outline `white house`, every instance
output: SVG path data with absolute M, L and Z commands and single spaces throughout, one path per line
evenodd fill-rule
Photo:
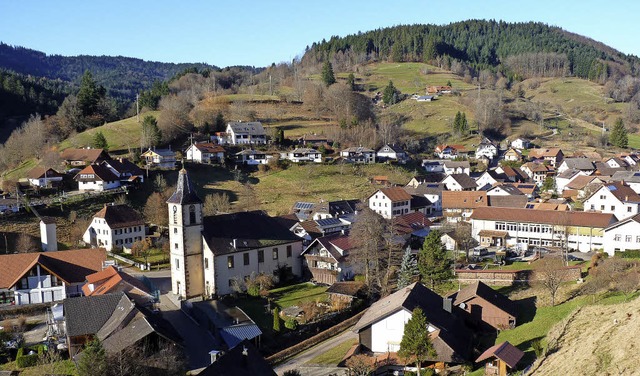
M 503 158 L 507 161 L 513 161 L 517 162 L 522 160 L 522 153 L 517 149 L 513 148 L 509 148 L 505 153 Z
M 407 153 L 400 147 L 394 144 L 388 145 L 390 144 L 386 144 L 377 151 L 376 156 L 380 161 L 390 160 L 401 161 L 405 161 L 408 157 Z
M 640 196 L 628 186 L 624 185 L 621 181 L 608 184 L 605 184 L 593 191 L 593 193 L 584 200 L 584 211 L 598 211 L 604 213 L 610 213 L 615 215 L 618 221 L 629 217 L 634 216 L 640 212 Z
M 231 122 L 227 124 L 226 132 L 227 143 L 234 145 L 243 145 L 266 144 L 267 142 L 265 130 L 260 122 Z
M 467 155 L 468 152 L 463 145 L 454 145 L 443 144 L 435 146 L 434 153 L 438 158 L 445 159 L 455 159 L 459 157 L 463 157 Z
M 124 158 L 118 158 L 120 159 L 115 159 L 103 161 L 100 165 L 106 167 L 115 175 L 120 179 L 122 185 L 136 183 L 144 183 L 144 171 L 136 165 L 128 160 Z
M 313 280 L 317 282 L 330 285 L 334 283 L 351 279 L 355 276 L 351 266 L 347 261 L 348 251 L 353 248 L 348 236 L 339 233 L 317 238 L 306 247 L 302 253 L 304 257 L 304 264 L 311 273 Z
M 529 148 L 531 143 L 528 139 L 522 138 L 517 138 L 511 142 L 511 147 L 518 150 L 528 149 Z
M 255 150 L 251 149 L 246 149 L 242 151 L 235 154 L 236 159 L 236 163 L 240 164 L 249 165 L 254 165 L 267 164 L 269 160 L 272 156 L 260 151 Z
M 312 148 L 297 148 L 291 151 L 281 153 L 281 158 L 289 160 L 294 163 L 307 162 L 322 163 L 322 153 L 319 151 Z
M 196 193 L 186 171 L 182 169 L 179 174 L 176 191 L 168 200 L 170 256 L 172 284 L 172 293 L 181 298 L 189 298 L 202 296 L 209 297 L 220 295 L 226 295 L 243 288 L 243 281 L 253 274 L 281 275 L 290 274 L 298 277 L 302 275 L 301 267 L 302 239 L 290 232 L 278 219 L 270 217 L 262 211 L 244 212 L 206 217 L 202 215 L 202 201 Z
M 134 242 L 144 240 L 146 232 L 144 220 L 140 214 L 126 204 L 117 205 L 113 204 L 107 204 L 99 211 L 94 216 L 92 221 L 83 235 L 83 241 L 95 247 L 99 247 L 104 248 L 108 251 L 124 249 L 130 249 Z
M 165 169 L 171 169 L 175 168 L 176 163 L 176 159 L 175 152 L 170 149 L 149 149 L 141 154 L 141 158 L 145 160 L 145 161 L 148 166 L 160 168 Z
M 363 147 L 349 147 L 351 148 L 344 149 L 340 151 L 340 155 L 346 162 L 355 163 L 362 163 L 366 164 L 375 163 L 376 152 L 371 149 Z
M 556 183 L 556 192 L 561 195 L 564 190 L 566 186 L 572 181 L 579 176 L 588 176 L 585 172 L 579 170 L 573 169 L 569 169 L 557 174 L 555 179 Z
M 578 170 L 583 172 L 587 175 L 591 175 L 595 172 L 596 168 L 593 162 L 587 158 L 577 157 L 579 158 L 564 158 L 557 169 L 558 174 L 568 170 Z
M 215 144 L 211 142 L 203 142 L 199 143 L 195 143 L 190 145 L 185 152 L 187 161 L 192 161 L 192 162 L 208 164 L 213 163 L 220 163 L 224 161 L 225 155 L 225 150 L 222 146 Z
M 38 187 L 47 187 L 58 184 L 63 180 L 63 174 L 59 173 L 52 168 L 46 169 L 42 167 L 36 167 L 29 172 L 27 177 L 31 186 Z
M 79 191 L 83 192 L 90 191 L 95 191 L 100 192 L 117 188 L 121 186 L 120 178 L 116 175 L 108 168 L 102 165 L 89 165 L 79 172 L 74 178 L 78 183 Z
M 623 181 L 627 185 L 633 189 L 636 193 L 640 194 L 640 172 L 636 171 L 618 171 L 613 174 L 610 180 L 613 181 Z
M 0 280 L 0 301 L 17 305 L 23 305 L 61 301 L 69 297 L 80 296 L 86 276 L 102 270 L 103 264 L 106 260 L 106 253 L 104 249 L 84 249 L 49 252 L 17 253 L 0 255 L 0 266 L 2 273 Z
M 468 191 L 477 189 L 477 184 L 475 180 L 466 174 L 453 174 L 446 177 L 442 182 L 448 191 Z
M 369 197 L 368 200 L 369 208 L 379 214 L 384 218 L 389 219 L 411 212 L 411 204 L 412 196 L 400 187 L 392 187 L 390 188 L 386 188 L 380 189 Z
M 616 157 L 614 157 L 606 160 L 605 162 L 609 167 L 614 168 L 621 168 L 626 169 L 629 167 L 629 163 L 624 159 Z
M 522 243 L 532 246 L 555 247 L 573 249 L 583 252 L 588 252 L 603 248 L 604 240 L 604 230 L 616 221 L 615 215 L 611 214 L 592 212 L 523 209 L 517 208 L 477 207 L 471 215 L 472 235 L 483 246 L 514 246 Z
M 604 240 L 604 251 L 611 256 L 615 256 L 615 252 L 624 252 L 628 250 L 640 250 L 640 215 L 636 215 L 614 223 L 605 229 Z
M 485 157 L 490 160 L 494 159 L 498 153 L 498 147 L 490 140 L 484 137 L 476 149 L 475 154 L 476 158 Z
M 422 167 L 429 173 L 443 173 L 444 171 L 444 160 L 428 160 L 426 159 L 422 161 Z
M 543 163 L 531 162 L 527 162 L 520 167 L 521 171 L 527 174 L 528 177 L 539 186 L 543 184 L 547 177 L 554 175 L 554 169 L 550 166 L 548 166 Z
M 445 160 L 443 163 L 443 172 L 448 175 L 455 174 L 463 174 L 470 175 L 470 165 L 469 161 L 457 161 Z
M 399 350 L 406 323 L 410 319 L 415 308 L 421 308 L 427 320 L 426 330 L 431 334 L 431 340 L 437 352 L 433 360 L 437 362 L 454 363 L 461 363 L 470 354 L 471 346 L 471 333 L 462 321 L 462 315 L 458 313 L 459 308 L 452 305 L 451 299 L 446 299 L 437 294 L 419 283 L 414 283 L 388 296 L 384 297 L 372 304 L 360 319 L 353 329 L 359 336 L 359 342 L 364 348 L 377 354 L 384 353 L 394 353 Z

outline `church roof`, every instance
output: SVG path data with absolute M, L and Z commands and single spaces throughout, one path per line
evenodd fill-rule
M 197 194 L 189 177 L 188 176 L 187 171 L 183 168 L 179 173 L 176 190 L 173 194 L 167 201 L 167 203 L 184 205 L 185 204 L 197 204 L 202 203 L 202 201 Z

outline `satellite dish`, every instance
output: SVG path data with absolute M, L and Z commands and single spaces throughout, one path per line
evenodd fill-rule
M 461 309 L 465 309 L 466 308 L 466 304 L 463 302 L 464 303 L 460 303 L 459 306 Z

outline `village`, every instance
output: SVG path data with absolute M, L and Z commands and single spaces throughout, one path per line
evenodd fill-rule
M 36 365 L 44 344 L 59 357 L 81 364 L 96 338 L 107 354 L 125 356 L 127 367 L 150 367 L 152 374 L 229 374 L 361 374 L 358 369 L 381 374 L 415 371 L 423 366 L 432 371 L 459 374 L 473 370 L 489 375 L 506 375 L 508 370 L 529 370 L 536 356 L 495 337 L 533 319 L 536 309 L 510 300 L 508 292 L 541 283 L 554 304 L 560 285 L 584 283 L 588 260 L 619 257 L 640 247 L 640 154 L 626 153 L 606 158 L 594 152 L 577 152 L 567 156 L 559 147 L 545 147 L 523 137 L 499 142 L 478 136 L 476 149 L 450 144 L 435 145 L 429 158 L 414 159 L 401 145 L 387 144 L 376 150 L 363 146 L 334 149 L 329 138 L 314 133 L 292 141 L 292 147 L 273 153 L 272 140 L 260 122 L 229 122 L 226 129 L 205 140 L 191 140 L 184 150 L 151 148 L 138 155 L 135 162 L 95 148 L 66 149 L 59 154 L 59 165 L 31 170 L 12 191 L 4 192 L 0 210 L 4 218 L 30 217 L 40 222 L 40 251 L 0 254 L 0 309 L 5 357 L 23 365 Z M 284 162 L 292 164 L 312 164 L 417 166 L 421 171 L 404 184 L 392 184 L 386 175 L 369 176 L 370 192 L 366 198 L 356 197 L 346 188 L 342 200 L 295 202 L 288 214 L 272 216 L 256 207 L 242 211 L 205 214 L 205 202 L 190 174 L 208 166 L 247 173 Z M 82 242 L 72 249 L 58 248 L 56 218 L 44 214 L 49 206 L 62 205 L 68 200 L 105 202 L 82 231 Z M 152 222 L 117 196 L 149 188 L 149 171 L 172 175 L 176 179 L 160 215 L 165 224 Z M 433 350 L 425 359 L 401 356 L 399 352 L 406 326 L 418 307 L 424 316 Z M 351 332 L 351 341 L 335 366 L 316 368 L 294 362 L 297 355 L 314 346 L 317 352 L 329 338 Z M 436 278 L 420 264 L 430 243 L 445 254 L 443 278 Z M 163 262 L 149 262 L 160 254 Z

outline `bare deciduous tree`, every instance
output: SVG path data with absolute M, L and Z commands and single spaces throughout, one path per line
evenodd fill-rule
M 205 198 L 203 206 L 203 214 L 206 216 L 210 216 L 218 214 L 229 213 L 231 209 L 231 205 L 229 197 L 227 193 L 223 191 L 223 193 L 212 194 L 208 194 Z
M 15 245 L 17 253 L 22 253 L 35 252 L 39 250 L 38 244 L 32 236 L 25 233 L 21 233 L 18 237 Z
M 538 284 L 549 292 L 552 306 L 555 306 L 556 296 L 561 284 L 569 277 L 561 258 L 546 257 L 537 261 L 534 270 L 534 278 Z

